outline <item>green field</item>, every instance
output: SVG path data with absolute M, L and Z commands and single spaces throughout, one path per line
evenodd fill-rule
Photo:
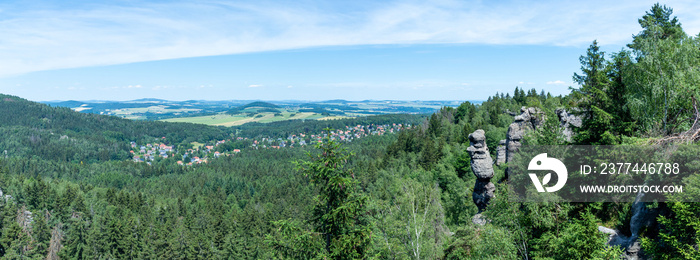
M 182 122 L 222 126 L 236 126 L 251 122 L 256 122 L 265 123 L 288 120 L 299 119 L 315 119 L 326 118 L 319 114 L 305 112 L 301 113 L 295 113 L 287 111 L 283 111 L 280 116 L 275 116 L 274 113 L 267 112 L 263 113 L 258 113 L 251 117 L 244 114 L 228 115 L 230 114 L 220 113 L 215 115 L 191 117 L 174 118 L 162 120 L 168 122 Z

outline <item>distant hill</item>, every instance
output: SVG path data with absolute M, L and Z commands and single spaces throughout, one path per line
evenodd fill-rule
M 165 100 L 153 98 L 145 98 L 141 99 L 138 99 L 130 101 L 131 102 L 170 102 L 167 100 Z
M 253 102 L 242 106 L 231 109 L 226 113 L 229 114 L 237 114 L 243 112 L 248 109 L 255 108 L 261 108 L 255 111 L 257 112 L 269 112 L 278 113 L 281 111 L 277 110 L 281 108 L 281 107 L 271 103 L 259 101 L 255 102 Z
M 333 99 L 335 100 L 330 100 L 318 102 L 319 103 L 334 103 L 347 104 L 348 102 L 347 100 L 339 99 Z
M 259 102 L 254 102 L 244 105 L 238 108 L 244 109 L 247 108 L 255 107 L 274 108 L 280 108 L 280 107 L 276 105 L 271 103 L 258 101 Z
M 77 112 L 65 107 L 52 107 L 48 105 L 34 102 L 14 96 L 0 94 L 0 152 L 8 151 L 8 155 L 15 156 L 36 156 L 46 159 L 54 159 L 68 161 L 91 161 L 117 159 L 125 159 L 129 157 L 129 141 L 152 141 L 157 138 L 166 137 L 165 141 L 172 144 L 223 139 L 229 134 L 227 128 L 185 123 L 172 123 L 157 121 L 138 121 L 125 119 L 117 117 Z
M 86 103 L 85 102 L 72 100 L 71 100 L 67 101 L 65 101 L 53 102 L 49 103 L 50 105 L 55 106 L 64 107 L 68 107 L 73 108 L 78 107 Z

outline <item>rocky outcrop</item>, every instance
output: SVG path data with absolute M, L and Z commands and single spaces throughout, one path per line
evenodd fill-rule
M 572 137 L 574 134 L 572 127 L 582 127 L 582 121 L 581 117 L 575 115 L 562 108 L 554 110 L 557 115 L 560 123 L 560 127 L 563 128 L 562 133 L 566 141 L 570 142 Z
M 469 135 L 470 145 L 467 149 L 471 158 L 471 167 L 473 172 L 477 179 L 473 191 L 472 198 L 481 213 L 486 207 L 490 199 L 494 197 L 495 185 L 489 181 L 494 177 L 493 161 L 489 154 L 489 150 L 485 142 L 485 134 L 483 130 L 479 129 Z
M 506 162 L 506 148 L 507 140 L 503 139 L 505 140 L 500 140 L 500 141 L 497 147 L 496 158 L 495 164 L 500 166 L 501 165 Z
M 623 253 L 620 259 L 631 260 L 635 260 L 648 259 L 641 249 L 640 242 L 638 238 L 641 228 L 653 226 L 659 214 L 658 209 L 650 209 L 646 207 L 646 203 L 641 201 L 642 197 L 646 195 L 640 192 L 631 207 L 632 215 L 630 222 L 630 231 L 631 235 L 627 236 L 617 230 L 613 230 L 602 226 L 598 227 L 599 232 L 610 235 L 609 236 L 607 244 L 611 246 L 619 246 L 623 249 Z
M 26 208 L 26 206 L 22 206 L 22 207 L 18 209 L 16 219 L 17 222 L 24 232 L 28 233 L 29 234 L 30 233 L 32 229 L 33 217 L 32 212 L 28 211 Z
M 538 108 L 533 107 L 527 108 L 522 106 L 520 115 L 515 116 L 514 122 L 509 125 L 506 138 L 506 162 L 511 162 L 515 154 L 522 144 L 522 140 L 526 132 L 539 128 L 544 123 L 545 117 L 543 111 Z M 506 169 L 506 175 L 510 175 L 510 169 Z

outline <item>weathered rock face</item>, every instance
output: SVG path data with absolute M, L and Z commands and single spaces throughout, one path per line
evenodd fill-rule
M 488 205 L 490 199 L 494 197 L 495 186 L 492 182 L 491 184 L 490 180 L 477 180 L 475 184 L 474 189 L 472 196 L 473 201 L 477 206 L 480 212 L 484 210 Z
M 562 133 L 567 141 L 571 141 L 571 139 L 574 134 L 572 126 L 577 127 L 582 127 L 582 119 L 578 116 L 575 115 L 568 112 L 565 109 L 561 108 L 555 110 L 560 122 L 560 127 L 564 128 Z
M 496 165 L 500 165 L 506 162 L 506 148 L 507 140 L 503 139 L 505 140 L 500 140 L 499 145 L 498 143 L 497 150 Z
M 638 238 L 639 233 L 642 228 L 654 225 L 659 214 L 660 214 L 658 208 L 654 209 L 648 209 L 645 202 L 641 202 L 642 197 L 646 195 L 639 193 L 632 206 L 631 212 L 632 210 L 633 215 L 630 221 L 630 230 L 631 235 L 628 237 L 621 232 L 600 226 L 597 229 L 602 233 L 608 234 L 609 238 L 607 244 L 611 246 L 619 246 L 623 249 L 623 253 L 620 259 L 635 260 L 647 259 L 641 248 Z
M 528 108 L 522 106 L 520 115 L 515 116 L 513 123 L 509 125 L 506 138 L 506 162 L 512 161 L 513 157 L 520 147 L 523 137 L 528 131 L 535 130 L 543 124 L 545 119 L 544 113 L 540 109 L 532 107 Z M 506 175 L 510 175 L 510 170 L 506 168 Z
M 477 179 L 487 179 L 489 180 L 493 177 L 494 173 L 492 165 L 493 161 L 489 154 L 489 150 L 485 142 L 485 134 L 483 130 L 479 129 L 469 135 L 470 145 L 467 149 L 470 155 L 471 159 L 471 166 L 474 174 L 476 175 Z
M 485 142 L 485 134 L 483 130 L 480 129 L 469 135 L 470 145 L 467 149 L 470 155 L 472 171 L 477 178 L 472 195 L 473 200 L 480 212 L 487 207 L 489 200 L 494 197 L 495 185 L 489 181 L 494 177 L 493 161 L 489 154 L 489 150 Z

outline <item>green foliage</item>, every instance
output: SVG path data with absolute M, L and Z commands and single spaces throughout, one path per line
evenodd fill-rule
M 563 131 L 559 124 L 558 116 L 554 114 L 554 111 L 550 110 L 546 110 L 545 114 L 546 118 L 544 124 L 540 127 L 531 135 L 526 137 L 524 143 L 534 145 L 563 145 L 566 141 L 563 137 Z
M 284 220 L 274 221 L 273 224 L 276 230 L 271 233 L 266 235 L 266 242 L 270 244 L 272 248 L 285 258 L 302 259 L 311 259 L 317 256 L 318 252 L 324 250 L 322 240 L 318 233 L 311 232 L 306 229 L 305 225 L 294 219 Z
M 330 139 L 324 141 L 317 144 L 316 148 L 320 150 L 320 154 L 314 155 L 309 154 L 310 160 L 306 161 L 296 162 L 298 170 L 306 176 L 318 191 L 318 195 L 314 198 L 315 202 L 312 219 L 315 231 L 319 233 L 324 242 L 325 256 L 335 259 L 349 259 L 364 258 L 368 252 L 371 245 L 370 233 L 372 223 L 369 221 L 367 207 L 368 197 L 357 190 L 357 181 L 352 171 L 345 167 L 350 156 L 338 143 Z
M 542 256 L 551 257 L 555 259 L 590 259 L 599 254 L 608 254 L 605 243 L 607 239 L 606 235 L 601 233 L 597 229 L 597 219 L 589 212 L 582 212 L 579 219 L 575 219 L 571 222 L 565 224 L 562 230 L 558 232 L 549 232 L 542 235 L 536 243 L 539 245 L 539 251 L 537 255 Z
M 607 92 L 610 86 L 610 81 L 607 76 L 604 52 L 600 51 L 597 41 L 593 41 L 587 51 L 586 55 L 580 57 L 582 76 L 574 72 L 573 81 L 581 85 L 581 89 L 574 89 L 573 93 L 580 98 L 578 105 L 581 110 L 581 115 L 583 119 L 583 124 L 581 128 L 577 128 L 577 134 L 575 137 L 575 143 L 580 144 L 615 144 L 620 142 L 615 139 L 614 134 L 610 132 L 614 127 L 613 116 L 605 110 L 611 102 Z
M 700 251 L 697 246 L 700 245 L 700 207 L 700 203 L 686 203 L 672 202 L 667 204 L 670 210 L 670 216 L 659 216 L 658 220 L 661 228 L 660 228 L 657 240 L 646 237 L 641 239 L 642 248 L 649 254 L 656 259 L 700 259 Z
M 681 25 L 676 17 L 671 18 L 673 11 L 673 9 L 664 5 L 663 6 L 656 2 L 652 7 L 650 11 L 647 11 L 645 15 L 637 21 L 643 29 L 643 31 L 633 37 L 633 42 L 627 46 L 632 49 L 639 50 L 644 48 L 642 41 L 650 39 L 656 39 L 667 40 L 665 39 L 677 40 L 684 35 Z
M 445 250 L 445 259 L 518 259 L 517 251 L 513 239 L 513 233 L 504 228 L 489 224 L 482 226 L 470 226 L 460 227 L 455 233 L 452 244 L 451 242 Z
M 692 111 L 691 97 L 697 97 L 700 93 L 697 87 L 700 83 L 700 72 L 696 69 L 700 64 L 700 51 L 698 38 L 688 37 L 683 34 L 672 38 L 654 37 L 640 38 L 634 51 L 638 59 L 630 68 L 628 100 L 632 115 L 638 118 L 642 127 L 648 131 L 657 131 L 661 130 L 663 134 L 671 133 L 678 128 L 688 128 L 689 124 L 683 120 L 690 116 Z M 661 30 L 661 28 L 651 27 L 649 31 Z

